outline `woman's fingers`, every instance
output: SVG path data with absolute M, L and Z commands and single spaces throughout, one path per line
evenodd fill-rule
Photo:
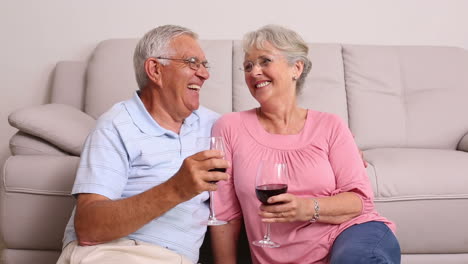
M 285 222 L 302 221 L 307 220 L 305 209 L 305 205 L 306 199 L 295 196 L 291 194 L 282 194 L 280 195 L 274 196 L 269 199 L 268 202 L 273 202 L 276 204 L 261 205 L 259 214 L 263 222 Z
M 260 215 L 262 218 L 262 222 L 267 222 L 265 223 L 271 222 L 269 223 L 278 222 L 291 222 L 296 220 L 294 211 L 291 211 L 287 212 L 281 212 L 275 213 L 265 212 L 261 212 Z
M 287 203 L 293 201 L 295 197 L 294 195 L 287 193 L 283 194 L 282 194 L 270 197 L 268 200 L 269 205 L 270 204 L 283 203 Z

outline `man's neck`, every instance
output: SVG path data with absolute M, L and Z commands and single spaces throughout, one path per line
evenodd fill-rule
M 169 130 L 179 134 L 184 120 L 189 116 L 187 115 L 183 116 L 176 111 L 171 110 L 171 105 L 167 105 L 167 103 L 163 102 L 157 92 L 151 89 L 147 88 L 140 91 L 140 98 L 144 105 L 146 109 L 155 121 L 162 127 Z

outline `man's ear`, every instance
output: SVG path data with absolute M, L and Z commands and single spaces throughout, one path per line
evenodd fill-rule
M 149 80 L 154 83 L 158 83 L 161 82 L 162 71 L 161 73 L 162 68 L 161 65 L 156 58 L 148 58 L 145 62 L 144 67 L 145 65 L 145 70 Z

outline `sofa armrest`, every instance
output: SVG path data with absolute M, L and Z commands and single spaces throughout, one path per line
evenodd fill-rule
M 56 146 L 61 149 L 74 155 L 79 156 L 81 152 L 84 142 L 91 129 L 95 126 L 96 120 L 90 116 L 71 106 L 60 104 L 49 104 L 24 108 L 11 113 L 8 118 L 10 125 L 18 129 L 23 132 L 42 139 Z
M 3 239 L 3 244 L 5 248 L 16 250 L 18 255 L 23 254 L 23 249 L 39 251 L 46 250 L 60 250 L 62 246 L 62 240 L 65 226 L 71 215 L 75 200 L 70 194 L 79 162 L 79 157 L 67 156 L 48 156 L 20 155 L 8 157 L 3 167 L 3 173 L 0 177 L 0 233 Z M 24 258 L 24 261 L 12 261 L 4 263 L 56 263 L 54 262 L 41 262 Z
M 463 151 L 468 152 L 468 133 L 464 135 L 458 145 L 457 149 Z

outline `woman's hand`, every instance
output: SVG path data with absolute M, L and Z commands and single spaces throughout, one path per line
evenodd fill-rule
M 259 214 L 262 218 L 262 221 L 266 223 L 284 222 L 305 221 L 312 219 L 313 215 L 313 203 L 312 199 L 302 198 L 289 193 L 286 193 L 271 197 L 268 199 L 269 205 L 261 204 Z
M 304 198 L 296 196 L 290 193 L 286 193 L 271 197 L 268 199 L 269 205 L 261 205 L 259 214 L 262 218 L 262 221 L 267 223 L 282 222 L 304 221 L 308 221 L 312 219 L 315 212 L 313 198 Z M 345 192 L 329 197 L 314 198 L 320 205 L 320 216 L 317 222 L 332 224 L 341 224 L 361 214 L 363 209 L 362 199 L 355 193 L 351 192 Z

